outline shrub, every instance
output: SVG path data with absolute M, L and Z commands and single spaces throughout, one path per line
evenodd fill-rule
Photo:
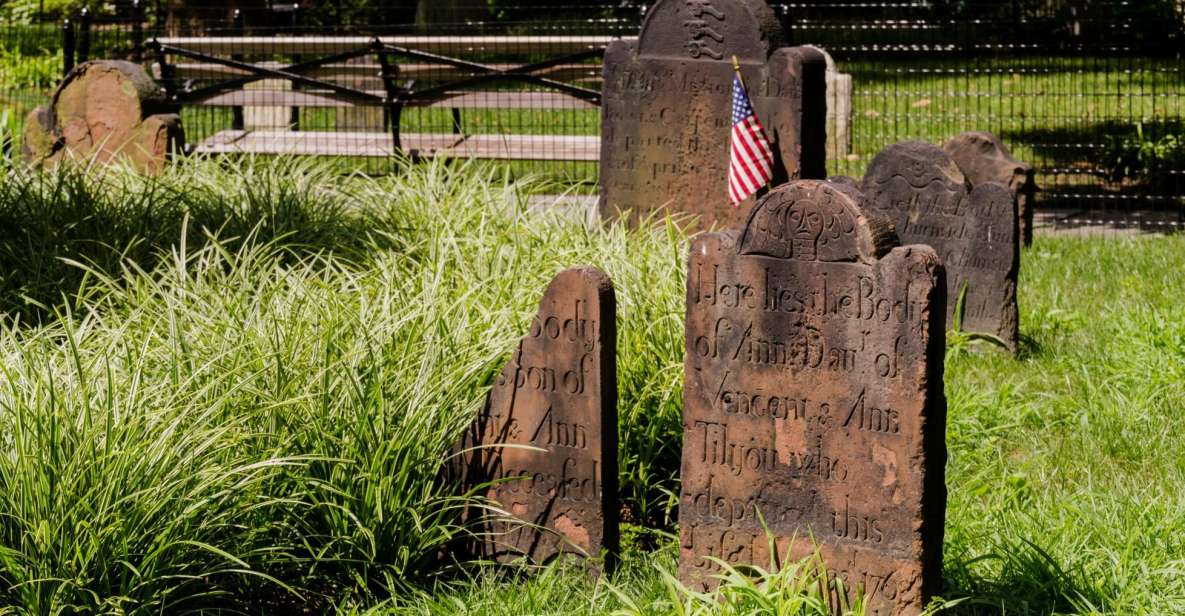
M 1130 181 L 1159 194 L 1176 194 L 1185 176 L 1185 140 L 1182 136 L 1182 125 L 1167 125 L 1146 131 L 1143 123 L 1136 123 L 1134 134 L 1108 134 L 1103 159 L 1108 181 L 1117 182 Z

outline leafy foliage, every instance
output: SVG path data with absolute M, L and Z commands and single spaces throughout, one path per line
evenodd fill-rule
M 1182 136 L 1182 126 L 1175 124 L 1165 125 L 1146 131 L 1144 123 L 1136 123 L 1134 134 L 1108 134 L 1102 162 L 1107 171 L 1107 179 L 1113 183 L 1128 180 L 1142 183 L 1150 189 L 1165 194 L 1176 194 L 1185 184 L 1185 148 L 1185 140 Z

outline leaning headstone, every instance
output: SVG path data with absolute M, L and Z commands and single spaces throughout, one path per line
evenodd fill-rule
M 1032 238 L 1036 188 L 1034 168 L 1029 164 L 1015 159 L 1004 144 L 993 133 L 982 131 L 960 133 L 945 144 L 944 149 L 960 167 L 973 186 L 986 182 L 998 182 L 1009 187 L 1017 201 L 1020 235 L 1024 246 L 1031 246 Z
M 948 325 L 958 324 L 961 331 L 990 334 L 1000 338 L 1012 352 L 1016 351 L 1019 333 L 1016 285 L 1019 266 L 1019 242 L 1015 199 L 1006 186 L 995 182 L 984 182 L 972 188 L 959 167 L 941 148 L 921 141 L 908 141 L 888 146 L 872 160 L 863 181 L 862 190 L 868 206 L 890 218 L 902 242 L 933 246 L 942 259 L 947 273 Z M 962 313 L 956 316 L 961 297 Z
M 698 216 L 700 227 L 741 225 L 751 208 L 752 198 L 734 208 L 729 203 L 727 186 L 734 55 L 738 59 L 753 107 L 774 149 L 774 185 L 790 178 L 821 178 L 825 176 L 825 60 L 818 51 L 802 47 L 783 47 L 784 35 L 773 10 L 761 0 L 660 0 L 649 12 L 636 41 L 615 40 L 605 53 L 600 173 L 601 183 L 599 209 L 603 217 L 615 217 L 628 212 L 634 222 L 652 214 L 688 213 Z
M 943 380 L 945 292 L 942 264 L 928 246 L 899 246 L 888 221 L 862 208 L 859 192 L 844 184 L 806 180 L 781 186 L 760 200 L 742 230 L 698 235 L 689 253 L 686 307 L 684 422 L 680 509 L 680 575 L 684 582 L 698 588 L 711 586 L 717 567 L 712 558 L 736 565 L 771 566 L 766 525 L 773 536 L 778 558 L 803 558 L 817 549 L 830 574 L 843 582 L 843 602 L 866 596 L 868 615 L 917 614 L 941 587 L 944 513 L 945 407 Z M 831 587 L 832 608 L 840 604 L 840 591 Z
M 615 297 L 610 278 L 593 267 L 566 269 L 553 279 L 543 296 L 538 311 L 509 362 L 503 366 L 483 410 L 462 439 L 463 466 L 460 470 L 462 485 L 471 487 L 495 481 L 483 494 L 503 509 L 507 516 L 485 516 L 483 531 L 474 549 L 479 557 L 507 562 L 524 558 L 541 564 L 563 553 L 581 556 L 605 553 L 608 566 L 618 547 L 618 519 L 616 389 Z
M 64 79 L 55 92 L 50 106 L 36 109 L 26 121 L 23 150 L 27 160 L 37 164 L 54 164 L 65 158 L 101 163 L 124 162 L 139 170 L 154 173 L 161 171 L 169 154 L 184 143 L 179 115 L 170 112 L 163 92 L 140 66 L 127 61 L 88 61 L 75 67 Z

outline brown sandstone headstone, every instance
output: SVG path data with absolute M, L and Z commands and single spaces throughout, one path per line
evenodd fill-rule
M 1036 186 L 1034 168 L 1030 164 L 1016 160 L 1002 142 L 993 133 L 982 131 L 972 131 L 959 134 L 945 144 L 944 149 L 960 167 L 973 186 L 986 182 L 998 182 L 1009 187 L 1016 198 L 1021 238 L 1024 246 L 1031 246 L 1032 240 Z
M 29 145 L 24 149 L 27 160 L 40 164 L 53 164 L 67 158 L 100 163 L 123 162 L 143 171 L 158 172 L 163 168 L 168 154 L 183 142 L 180 117 L 169 111 L 163 91 L 152 80 L 141 66 L 129 62 L 101 60 L 84 63 L 74 68 L 58 87 L 47 110 L 38 113 L 31 129 L 27 124 L 25 138 Z
M 51 153 L 55 145 L 52 127 L 52 120 L 48 108 L 44 106 L 38 106 L 27 115 L 24 122 L 22 136 L 22 154 L 26 160 L 42 160 Z
M 680 577 L 695 587 L 710 586 L 717 568 L 708 557 L 769 568 L 771 555 L 762 519 L 774 537 L 779 558 L 808 556 L 817 544 L 825 566 L 844 582 L 848 602 L 859 592 L 868 598 L 868 615 L 916 614 L 940 588 L 945 496 L 945 404 L 943 380 L 945 290 L 942 266 L 934 250 L 926 246 L 898 246 L 888 221 L 860 208 L 860 194 L 850 186 L 805 179 L 779 187 L 759 201 L 743 230 L 698 235 L 690 249 L 687 289 L 684 432 L 680 509 Z M 833 607 L 840 599 L 832 587 Z
M 727 185 L 731 116 L 732 56 L 738 58 L 753 106 L 774 148 L 774 185 L 793 177 L 816 178 L 825 177 L 825 58 L 815 49 L 783 46 L 784 36 L 772 9 L 761 0 L 660 0 L 649 12 L 636 41 L 615 41 L 605 53 L 599 207 L 602 217 L 614 217 L 628 211 L 634 221 L 656 212 L 661 215 L 682 212 L 698 215 L 701 229 L 711 226 L 735 227 L 742 223 L 751 208 L 753 198 L 735 208 L 729 204 Z
M 963 331 L 991 334 L 1003 340 L 1011 351 L 1015 352 L 1019 336 L 1016 286 L 1019 266 L 1019 243 L 1015 199 L 1006 186 L 995 182 L 984 182 L 972 188 L 959 167 L 941 148 L 925 142 L 909 141 L 888 146 L 871 161 L 861 187 L 868 207 L 889 217 L 902 242 L 931 245 L 941 257 L 947 273 L 947 324 L 953 327 L 959 295 L 966 289 L 960 326 Z
M 478 556 L 508 562 L 525 556 L 534 563 L 546 562 L 561 553 L 592 555 L 604 552 L 609 566 L 618 547 L 615 297 L 610 278 L 593 267 L 568 268 L 556 276 L 543 295 L 538 312 L 510 361 L 501 368 L 486 407 L 461 440 L 465 453 L 462 482 L 466 486 L 501 480 L 484 494 L 518 520 L 487 519 L 482 541 L 475 547 Z

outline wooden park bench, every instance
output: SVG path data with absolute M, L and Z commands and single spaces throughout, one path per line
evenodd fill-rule
M 220 131 L 192 146 L 196 152 L 386 157 L 399 153 L 414 156 L 526 160 L 599 161 L 600 139 L 594 135 L 477 134 L 467 131 L 462 110 L 550 110 L 597 109 L 600 105 L 601 56 L 611 36 L 513 36 L 239 37 L 162 38 L 149 42 L 157 57 L 154 69 L 171 99 L 179 105 L 235 109 L 233 128 Z M 399 126 L 403 110 L 410 108 L 443 108 L 451 111 L 451 132 L 402 133 Z M 293 130 L 291 109 L 333 108 L 338 118 L 334 131 Z M 545 59 L 525 64 L 468 60 L 476 55 L 491 57 L 513 55 Z M 275 61 L 245 62 L 242 57 L 294 57 L 289 63 Z M 490 88 L 512 84 L 519 89 Z

